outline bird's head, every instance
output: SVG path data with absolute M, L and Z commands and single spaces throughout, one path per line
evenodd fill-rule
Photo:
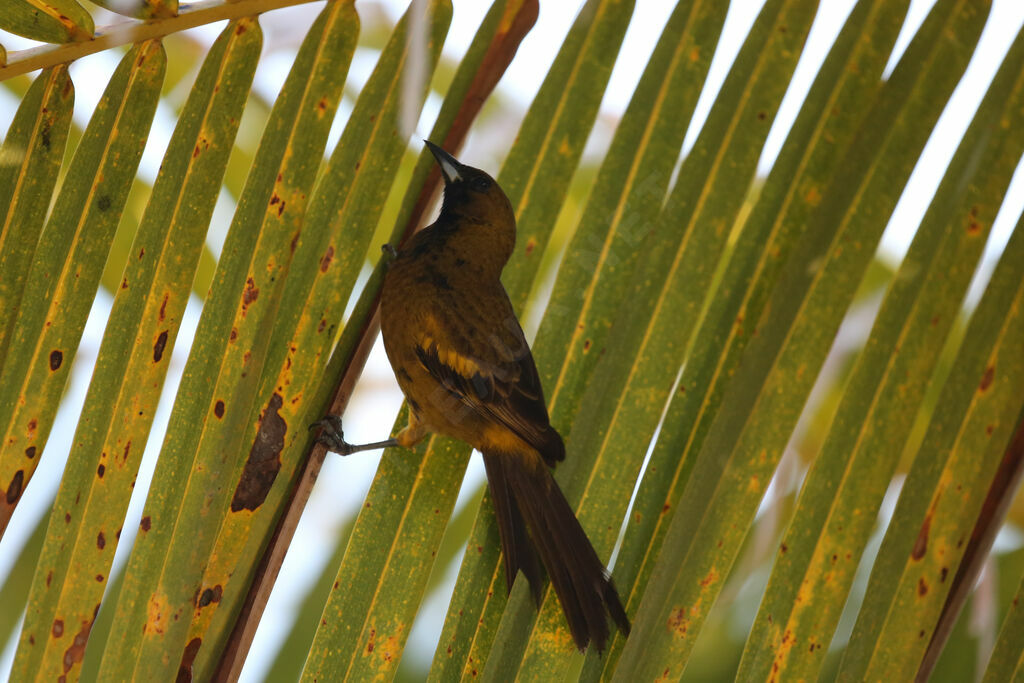
M 425 140 L 426 144 L 436 159 L 444 179 L 444 194 L 441 212 L 441 220 L 459 221 L 475 232 L 483 232 L 474 237 L 487 238 L 499 243 L 511 253 L 515 239 L 515 216 L 510 202 L 495 180 L 484 171 L 461 163 L 438 145 Z

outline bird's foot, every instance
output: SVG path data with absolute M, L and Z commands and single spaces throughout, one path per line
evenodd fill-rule
M 324 445 L 329 450 L 343 456 L 350 455 L 358 450 L 352 445 L 345 441 L 342 426 L 341 416 L 328 414 L 320 420 L 310 425 L 309 429 L 320 427 L 322 432 L 317 436 L 316 442 Z

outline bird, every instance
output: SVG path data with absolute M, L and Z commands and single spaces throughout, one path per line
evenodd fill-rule
M 496 181 L 484 171 L 462 163 L 435 143 L 424 141 L 440 168 L 444 183 L 442 204 L 437 221 L 410 237 L 399 250 L 384 248 L 391 256 L 381 291 L 380 320 L 384 348 L 409 408 L 408 424 L 394 438 L 356 446 L 345 441 L 340 416 L 329 415 L 312 426 L 322 428 L 317 440 L 341 455 L 393 446 L 411 448 L 431 432 L 465 441 L 482 454 L 498 526 L 508 592 L 520 570 L 527 578 L 535 603 L 540 606 L 543 588 L 542 564 L 554 588 L 576 647 L 583 652 L 591 642 L 602 652 L 609 639 L 608 615 L 626 636 L 631 626 L 614 584 L 552 474 L 554 466 L 565 458 L 564 440 L 551 425 L 540 380 L 531 351 L 500 276 L 516 245 L 516 224 L 513 206 Z

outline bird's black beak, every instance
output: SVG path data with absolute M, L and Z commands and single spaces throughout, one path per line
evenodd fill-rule
M 428 140 L 424 140 L 424 142 L 432 153 L 440 167 L 446 185 L 459 180 L 463 178 L 462 170 L 464 166 L 448 153 L 439 146 Z

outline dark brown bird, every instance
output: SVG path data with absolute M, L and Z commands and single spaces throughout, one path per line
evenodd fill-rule
M 319 440 L 340 454 L 397 445 L 410 448 L 432 431 L 460 439 L 482 452 L 500 533 L 509 591 L 517 571 L 525 573 L 538 606 L 543 588 L 538 554 L 557 593 L 577 648 L 584 650 L 591 641 L 602 651 L 609 637 L 606 610 L 625 635 L 631 628 L 615 587 L 549 469 L 566 456 L 562 438 L 550 424 L 538 373 L 527 342 L 499 276 L 514 249 L 516 227 L 512 206 L 498 184 L 485 172 L 462 164 L 435 144 L 426 142 L 441 168 L 446 188 L 438 221 L 413 236 L 395 255 L 385 278 L 381 298 L 381 327 L 386 352 L 410 408 L 409 424 L 394 439 L 356 446 L 345 443 L 338 418 L 329 417 L 316 424 L 324 428 Z

